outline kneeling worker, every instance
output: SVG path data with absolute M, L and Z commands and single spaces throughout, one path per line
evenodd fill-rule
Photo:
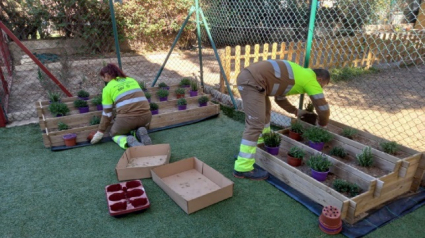
M 282 60 L 268 60 L 258 62 L 251 65 L 241 71 L 237 78 L 238 89 L 243 101 L 243 109 L 245 113 L 245 128 L 240 146 L 240 150 L 234 165 L 234 169 L 233 176 L 240 178 L 245 178 L 257 180 L 265 180 L 268 176 L 268 172 L 254 168 L 256 150 L 257 144 L 262 142 L 262 133 L 266 133 L 270 132 L 271 104 L 269 96 L 273 96 L 276 103 L 287 112 L 299 117 L 307 112 L 298 109 L 287 100 L 286 96 L 307 93 L 315 107 L 315 109 L 318 114 L 318 126 L 324 127 L 328 124 L 330 113 L 329 106 L 323 94 L 323 87 L 329 83 L 330 79 L 330 75 L 328 71 L 324 69 L 313 69 L 305 68 L 293 62 Z

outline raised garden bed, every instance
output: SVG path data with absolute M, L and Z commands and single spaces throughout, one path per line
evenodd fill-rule
M 90 119 L 94 116 L 101 117 L 102 111 L 98 111 L 94 105 L 93 106 L 89 100 L 90 110 L 88 113 L 80 114 L 77 108 L 73 107 L 73 103 L 78 97 L 71 97 L 60 100 L 69 106 L 70 111 L 66 116 L 60 117 L 55 117 L 48 111 L 49 101 L 42 101 L 36 102 L 36 110 L 39 117 L 39 124 L 42 131 L 43 142 L 46 148 L 66 145 L 61 137 L 66 134 L 73 133 L 77 134 L 77 143 L 82 142 L 86 142 L 88 135 L 92 132 L 97 130 L 98 125 L 90 125 Z M 156 130 L 198 121 L 218 115 L 220 109 L 218 104 L 208 102 L 206 106 L 199 107 L 198 99 L 205 94 L 198 92 L 198 96 L 194 97 L 190 97 L 186 93 L 187 106 L 187 110 L 179 111 L 177 107 L 177 99 L 171 90 L 178 86 L 170 86 L 170 96 L 167 101 L 159 102 L 155 95 L 156 87 L 147 89 L 152 95 L 151 101 L 157 103 L 159 107 L 159 114 L 153 115 L 150 125 L 149 130 Z M 58 122 L 66 123 L 70 129 L 58 131 Z M 103 137 L 109 137 L 108 130 Z M 208 95 L 209 99 L 212 98 Z
M 327 155 L 326 156 L 333 164 L 330 169 L 330 175 L 324 182 L 320 182 L 311 177 L 309 168 L 305 165 L 298 167 L 293 167 L 287 164 L 286 154 L 290 147 L 295 146 L 303 148 L 306 153 L 304 161 L 308 160 L 310 155 L 320 153 L 306 145 L 304 141 L 298 142 L 288 137 L 289 129 L 279 131 L 282 137 L 282 141 L 279 154 L 274 156 L 264 151 L 260 144 L 256 157 L 256 163 L 279 179 L 321 205 L 326 206 L 331 205 L 340 209 L 342 219 L 351 224 L 356 222 L 366 216 L 370 210 L 378 207 L 384 203 L 408 192 L 417 190 L 425 168 L 425 155 L 422 153 L 417 153 L 406 158 L 400 159 L 377 150 L 371 149 L 375 160 L 374 167 L 381 171 L 378 175 L 366 170 L 361 170 L 351 163 L 347 163 L 343 160 Z M 327 147 L 324 152 L 329 148 L 336 145 L 343 147 L 351 155 L 359 154 L 365 146 L 338 135 L 334 134 L 334 139 L 326 145 Z M 344 194 L 338 192 L 332 188 L 332 183 L 335 178 L 343 179 L 349 182 L 357 184 L 361 189 L 362 193 L 354 197 L 350 198 Z

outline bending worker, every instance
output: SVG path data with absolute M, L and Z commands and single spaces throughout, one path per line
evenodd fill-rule
M 100 75 L 103 79 L 106 85 L 103 89 L 102 96 L 102 100 L 103 110 L 100 124 L 96 133 L 90 142 L 94 144 L 100 141 L 111 122 L 113 113 L 111 113 L 115 104 L 116 113 L 116 117 L 110 131 L 110 134 L 114 142 L 124 149 L 135 146 L 152 144 L 151 140 L 147 132 L 147 128 L 151 120 L 152 116 L 149 103 L 138 83 L 135 79 L 128 77 L 114 64 L 109 64 L 100 71 Z M 131 135 L 127 136 L 131 131 L 136 130 L 135 137 Z
M 237 78 L 238 89 L 243 101 L 243 108 L 245 112 L 245 128 L 240 146 L 240 151 L 235 162 L 233 176 L 240 178 L 245 178 L 257 180 L 262 180 L 268 177 L 268 172 L 253 167 L 255 160 L 256 149 L 257 143 L 262 142 L 261 134 L 270 132 L 271 103 L 268 96 L 274 96 L 275 101 L 278 105 L 289 113 L 299 117 L 307 112 L 298 109 L 287 100 L 286 96 L 291 95 L 307 93 L 312 101 L 318 114 L 318 126 L 325 127 L 329 120 L 330 113 L 329 106 L 325 99 L 322 88 L 330 82 L 330 75 L 328 71 L 324 69 L 313 69 L 304 68 L 297 64 L 289 61 L 281 60 L 269 60 L 257 62 L 251 65 L 241 71 Z

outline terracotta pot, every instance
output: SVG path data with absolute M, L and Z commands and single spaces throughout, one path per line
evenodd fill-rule
M 176 94 L 176 98 L 178 99 L 186 97 L 185 96 L 185 94 Z
M 302 137 L 301 135 L 303 134 L 294 132 L 291 130 L 289 132 L 289 136 L 290 138 L 295 140 L 298 141 L 302 141 Z
M 87 138 L 88 141 L 91 141 L 93 137 L 96 133 L 98 131 L 94 131 L 90 133 Z
M 326 206 L 322 209 L 322 213 L 319 218 L 319 228 L 324 232 L 327 234 L 338 234 L 342 229 L 342 224 L 341 215 L 339 209 L 335 207 L 331 206 Z
M 288 164 L 290 164 L 292 166 L 297 167 L 301 165 L 302 163 L 302 159 L 300 159 L 290 156 L 292 155 L 287 154 L 287 160 Z
M 279 151 L 279 147 L 269 147 L 265 145 L 265 148 L 267 152 L 273 155 L 278 155 Z
M 76 134 L 72 133 L 73 134 L 67 134 L 63 136 L 64 141 L 66 146 L 75 146 L 76 144 Z

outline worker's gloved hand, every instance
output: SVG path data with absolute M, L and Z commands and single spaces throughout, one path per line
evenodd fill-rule
M 93 137 L 91 141 L 91 144 L 94 144 L 99 142 L 103 137 L 103 133 L 99 131 L 97 131 L 95 135 Z
M 307 111 L 301 109 L 297 109 L 297 113 L 296 111 L 297 115 L 295 115 L 299 118 L 304 115 L 308 113 Z

